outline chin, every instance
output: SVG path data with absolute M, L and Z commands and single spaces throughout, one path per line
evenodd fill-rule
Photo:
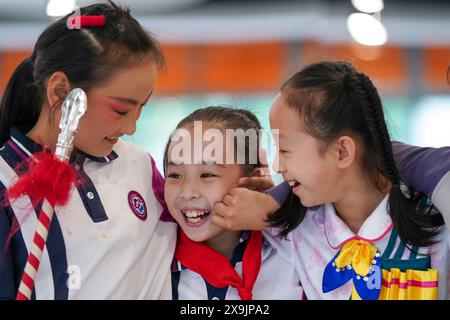
M 187 237 L 191 240 L 195 242 L 203 242 L 209 239 L 208 235 L 202 234 L 202 232 L 192 232 L 192 230 L 188 229 L 185 227 L 184 226 L 183 230 Z
M 297 195 L 299 198 L 302 205 L 306 207 L 313 207 L 321 204 L 323 204 L 318 201 L 314 199 L 312 199 L 304 195 L 302 197 L 298 195 Z

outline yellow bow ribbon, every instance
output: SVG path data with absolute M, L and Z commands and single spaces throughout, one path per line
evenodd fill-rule
M 377 252 L 377 248 L 372 244 L 363 240 L 351 240 L 342 247 L 338 256 L 335 260 L 335 264 L 337 268 L 342 268 L 347 266 L 351 264 L 356 273 L 361 276 L 365 276 L 369 273 L 372 262 Z

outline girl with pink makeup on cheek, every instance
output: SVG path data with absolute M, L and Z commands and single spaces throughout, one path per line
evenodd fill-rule
M 164 222 L 163 180 L 149 154 L 131 143 L 120 140 L 122 135 L 133 135 L 143 107 L 151 97 L 158 73 L 164 64 L 164 58 L 155 39 L 145 31 L 126 9 L 118 7 L 113 1 L 83 7 L 48 26 L 37 40 L 32 55 L 19 65 L 9 82 L 1 101 L 0 116 L 0 187 L 2 194 L 27 169 L 22 164 L 33 158 L 33 154 L 46 148 L 54 150 L 61 113 L 61 103 L 73 88 L 82 88 L 87 94 L 87 114 L 81 119 L 74 143 L 74 151 L 70 161 L 80 183 L 73 187 L 67 205 L 56 208 L 31 297 L 35 299 L 171 299 L 170 266 L 176 242 L 176 224 Z M 31 245 L 40 205 L 24 195 L 17 201 L 0 208 L 0 299 L 14 299 Z

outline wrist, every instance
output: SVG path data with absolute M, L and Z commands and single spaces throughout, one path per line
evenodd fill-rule
M 280 206 L 276 200 L 270 195 L 266 193 L 260 193 L 260 201 L 262 204 L 262 206 L 264 209 L 266 215 L 265 219 L 266 218 L 271 214 L 272 214 L 277 211 L 280 207 Z

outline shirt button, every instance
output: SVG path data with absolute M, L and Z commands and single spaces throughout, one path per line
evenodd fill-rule
M 94 199 L 95 196 L 94 196 L 93 192 L 89 192 L 88 191 L 87 196 L 90 200 Z
M 219 300 L 219 298 L 217 297 L 212 297 L 211 301 L 212 300 Z

